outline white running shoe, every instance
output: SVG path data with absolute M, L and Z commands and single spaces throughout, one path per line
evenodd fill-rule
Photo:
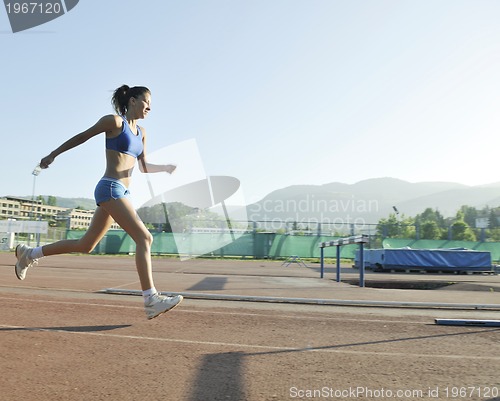
M 164 296 L 157 293 L 148 298 L 145 304 L 145 311 L 148 319 L 152 319 L 176 307 L 183 299 L 182 295 L 172 296 Z
M 17 258 L 17 262 L 15 265 L 15 271 L 16 275 L 19 280 L 24 280 L 28 269 L 29 268 L 38 264 L 38 259 L 32 259 L 30 256 L 32 248 L 25 245 L 18 245 L 15 250 L 15 253 Z

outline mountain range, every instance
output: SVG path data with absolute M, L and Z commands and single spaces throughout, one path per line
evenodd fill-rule
M 352 184 L 336 182 L 320 185 L 295 185 L 276 190 L 270 193 L 261 200 L 247 206 L 248 219 L 252 221 L 274 220 L 303 221 L 309 220 L 330 222 L 334 221 L 353 222 L 356 218 L 368 223 L 376 224 L 380 218 L 386 218 L 397 210 L 400 215 L 413 216 L 423 212 L 427 208 L 437 209 L 445 217 L 453 217 L 463 204 L 480 209 L 486 206 L 493 207 L 500 207 L 500 182 L 481 186 L 471 186 L 450 182 L 426 182 L 412 183 L 399 179 L 386 177 L 369 179 Z M 57 198 L 57 206 L 68 208 L 82 206 L 87 209 L 92 209 L 96 206 L 92 199 L 80 198 Z
M 335 182 L 322 185 L 296 185 L 273 191 L 260 201 L 248 206 L 248 213 L 251 220 L 270 220 L 277 219 L 293 221 L 312 221 L 355 223 L 356 218 L 360 222 L 376 224 L 380 218 L 385 218 L 397 211 L 400 215 L 413 216 L 423 212 L 427 208 L 437 209 L 445 217 L 453 217 L 462 205 L 466 205 L 481 209 L 485 206 L 496 207 L 500 206 L 500 182 L 482 186 L 469 186 L 457 183 L 447 182 L 425 182 L 413 183 L 393 178 L 373 178 L 350 184 Z

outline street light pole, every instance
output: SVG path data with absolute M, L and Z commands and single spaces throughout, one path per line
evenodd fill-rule
M 40 174 L 41 170 L 41 169 L 40 165 L 37 165 L 32 172 L 33 177 L 32 200 L 31 218 L 34 219 L 35 217 L 34 213 L 35 205 L 35 197 L 36 179 L 39 174 Z M 29 235 L 28 238 L 28 245 L 30 245 L 30 241 L 31 235 Z M 37 246 L 39 246 L 39 233 L 38 236 Z

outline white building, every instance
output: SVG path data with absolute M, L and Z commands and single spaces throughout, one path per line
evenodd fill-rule
M 42 220 L 65 221 L 67 229 L 88 229 L 95 210 L 87 210 L 72 208 L 64 208 L 42 204 L 42 200 L 33 200 L 15 197 L 4 197 L 0 199 L 0 219 L 33 220 Z M 120 227 L 114 222 L 111 229 L 120 229 Z

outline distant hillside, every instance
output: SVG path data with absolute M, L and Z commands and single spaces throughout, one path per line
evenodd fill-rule
M 337 223 L 355 223 L 357 218 L 360 223 L 374 224 L 394 212 L 393 206 L 397 207 L 398 211 L 406 216 L 414 216 L 422 212 L 428 207 L 439 210 L 444 217 L 452 217 L 463 204 L 481 209 L 485 206 L 496 207 L 500 206 L 500 182 L 479 186 L 470 186 L 449 182 L 427 182 L 413 183 L 388 177 L 365 180 L 352 184 L 336 182 L 320 185 L 295 185 L 276 190 L 270 193 L 260 201 L 247 206 L 248 219 L 252 221 L 269 221 L 275 219 L 300 222 L 308 220 Z M 69 208 L 81 207 L 92 210 L 96 207 L 93 199 L 83 198 L 69 198 L 57 197 L 57 206 Z
M 271 220 L 276 219 L 294 221 L 320 220 L 324 222 L 355 223 L 356 221 L 375 224 L 381 218 L 386 217 L 394 211 L 392 206 L 396 206 L 399 212 L 407 216 L 414 216 L 422 212 L 429 207 L 437 209 L 446 217 L 454 216 L 459 208 L 463 205 L 481 208 L 487 205 L 493 207 L 500 206 L 500 183 L 481 186 L 467 186 L 462 184 L 446 182 L 428 182 L 412 183 L 392 178 L 376 178 L 358 182 L 354 184 L 346 184 L 337 182 L 321 185 L 300 185 L 287 187 L 272 192 L 260 201 L 248 206 L 249 219 L 255 221 Z
M 66 208 L 82 208 L 86 210 L 94 210 L 96 207 L 95 201 L 93 199 L 85 198 L 72 198 L 56 197 L 56 206 Z M 47 201 L 48 197 L 49 196 L 43 195 L 41 196 Z M 31 196 L 25 196 L 26 199 L 31 199 Z
M 61 198 L 57 197 L 57 206 L 68 208 L 78 208 L 76 207 L 82 208 L 88 210 L 92 210 L 96 208 L 95 200 L 86 198 Z

